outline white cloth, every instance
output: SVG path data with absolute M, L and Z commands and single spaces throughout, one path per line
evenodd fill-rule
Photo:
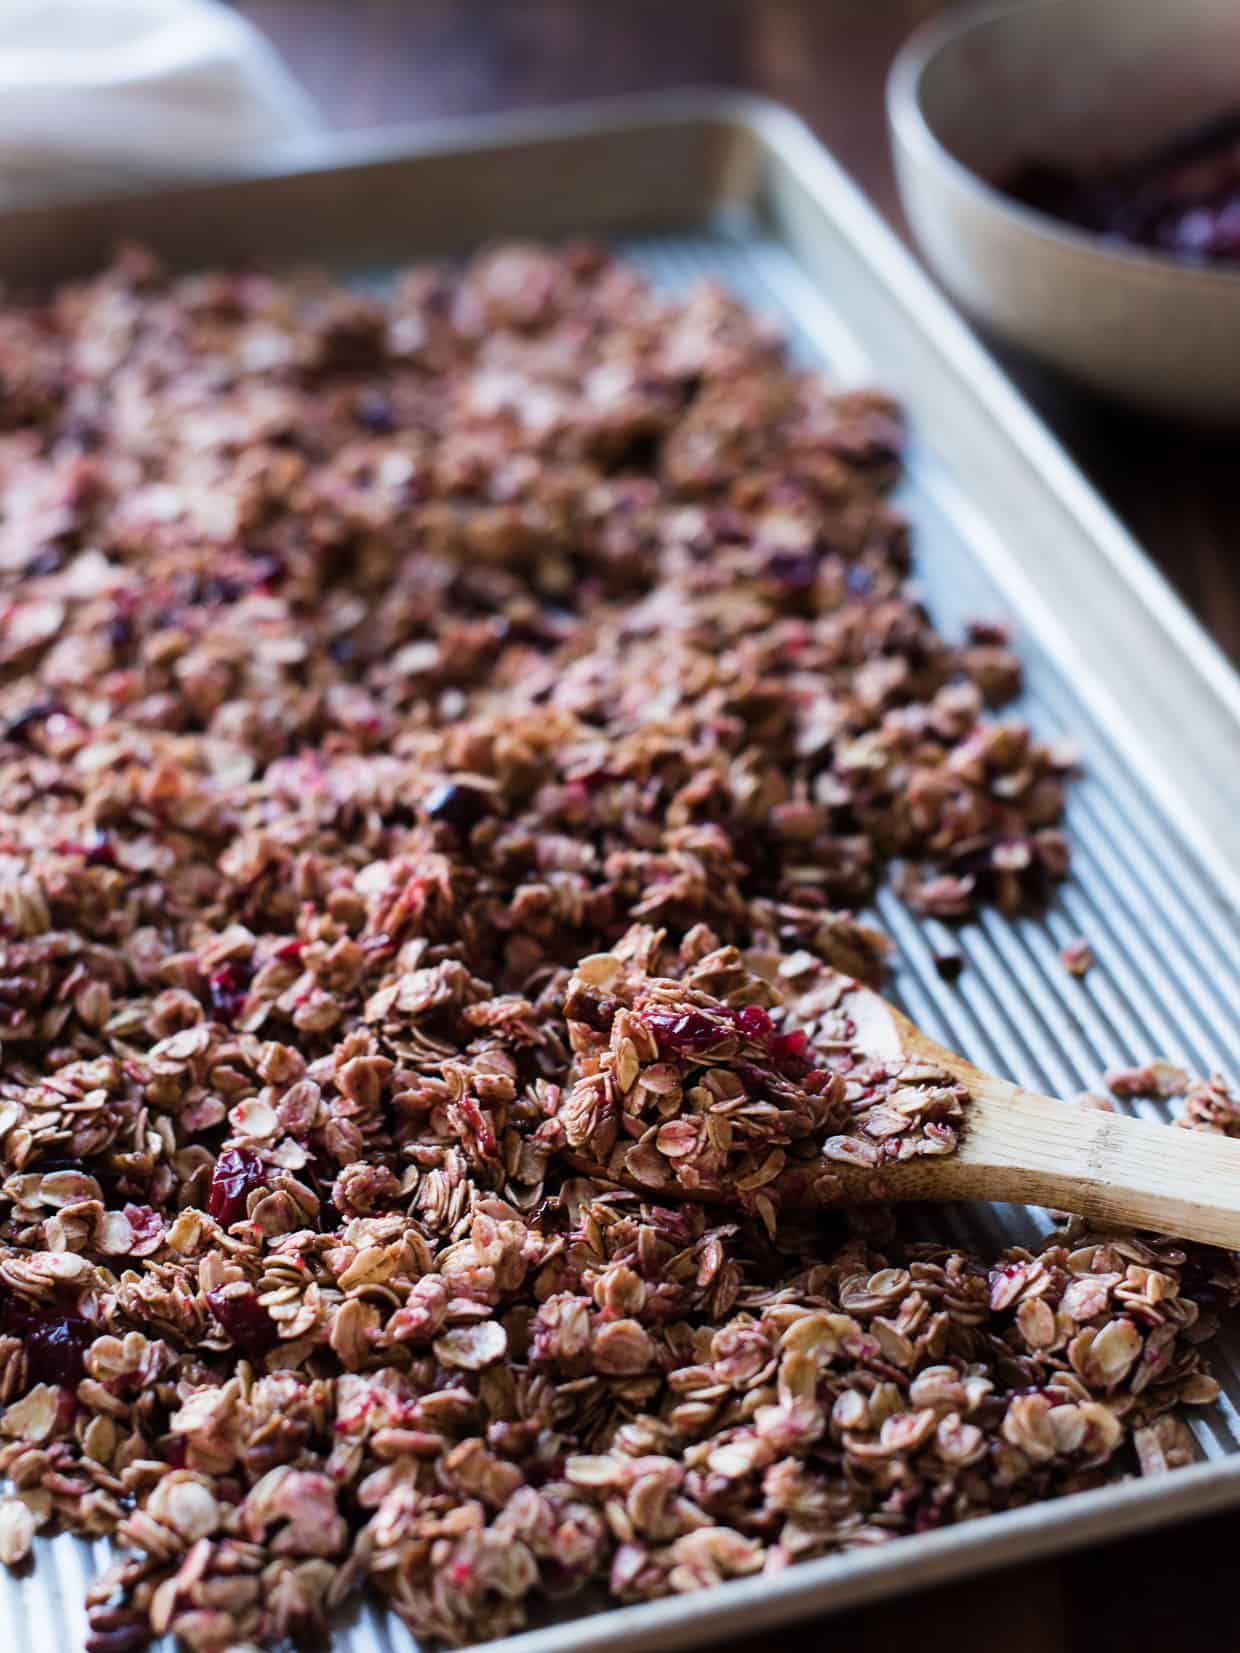
M 91 192 L 150 179 L 219 173 L 260 160 L 278 146 L 307 138 L 320 128 L 317 113 L 264 37 L 252 25 L 217 0 L 0 0 L 0 203 Z

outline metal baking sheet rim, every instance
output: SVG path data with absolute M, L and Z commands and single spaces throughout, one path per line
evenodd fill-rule
M 701 126 L 732 129 L 750 148 L 744 167 L 773 166 L 806 197 L 836 235 L 842 235 L 1017 451 L 1017 456 L 1075 525 L 1080 540 L 1113 574 L 1119 601 L 1141 611 L 1165 637 L 1164 666 L 1176 669 L 1179 716 L 1209 715 L 1210 725 L 1240 735 L 1240 678 L 1014 388 L 800 120 L 780 107 L 742 94 L 693 92 L 410 129 L 299 146 L 235 182 L 281 178 L 491 151 L 547 140 Z M 701 1593 L 606 1610 L 484 1644 L 495 1653 L 572 1653 L 591 1648 L 656 1653 L 759 1630 L 803 1616 L 837 1611 L 881 1597 L 1240 1506 L 1239 1456 L 1180 1469 L 1153 1480 L 1128 1480 L 886 1545 L 806 1562 L 778 1574 L 734 1581 Z M 1061 622 L 1050 593 L 1000 544 L 994 556 L 1008 559 L 998 575 L 1008 592 L 1030 602 L 1040 642 L 1076 673 L 1076 687 L 1122 750 L 1139 766 L 1152 762 L 1138 707 L 1124 706 Z M 1239 789 L 1227 831 L 1219 831 L 1233 802 L 1226 796 L 1176 822 L 1192 849 L 1231 897 L 1240 889 Z M 24 223 L 72 231 L 73 204 L 0 212 L 0 227 L 19 237 Z M 368 1613 L 348 1625 L 349 1646 L 358 1651 L 393 1644 Z M 29 1618 L 21 1579 L 5 1577 L 0 1594 L 11 1630 Z M 746 194 L 746 179 L 732 178 L 733 198 Z M 116 198 L 115 211 L 122 221 L 130 197 Z M 33 1647 L 45 1645 L 39 1626 L 31 1625 Z M 216 196 L 229 185 L 199 185 Z

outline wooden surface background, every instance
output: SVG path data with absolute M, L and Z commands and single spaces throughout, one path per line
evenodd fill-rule
M 900 225 L 885 131 L 882 96 L 885 71 L 900 41 L 940 0 L 240 0 L 238 7 L 267 32 L 334 127 L 358 128 L 439 115 L 480 113 L 691 84 L 739 85 L 778 98 L 803 116 L 887 216 Z M 788 1653 L 831 1647 L 834 1653 L 1152 1653 L 1184 1647 L 1195 1653 L 1237 1653 L 1240 1619 L 1232 1603 L 1238 1516 L 1224 1516 L 1050 1562 L 1014 1569 L 720 1649 L 718 1653 L 765 1653 L 775 1640 Z M 1240 441 L 1125 415 L 1009 361 L 1007 365 L 1070 450 L 1232 659 L 1240 665 Z

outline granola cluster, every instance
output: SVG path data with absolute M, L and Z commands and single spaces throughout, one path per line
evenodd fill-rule
M 1061 782 L 1073 759 L 998 715 L 1020 674 L 1002 631 L 981 624 L 957 647 L 937 636 L 908 583 L 907 529 L 885 500 L 901 450 L 897 410 L 876 393 L 834 394 L 788 365 L 778 338 L 717 289 L 668 300 L 595 249 L 505 247 L 455 272 L 415 270 L 385 299 L 249 272 L 172 279 L 137 251 L 94 280 L 0 312 L 0 1462 L 15 1492 L 0 1508 L 0 1559 L 20 1561 L 45 1523 L 118 1538 L 128 1553 L 91 1591 L 91 1653 L 127 1653 L 167 1630 L 202 1652 L 312 1633 L 363 1587 L 378 1588 L 417 1635 L 459 1644 L 516 1628 L 546 1601 L 604 1582 L 618 1600 L 648 1599 L 1091 1485 L 1128 1440 L 1148 1470 L 1185 1461 L 1187 1436 L 1172 1407 L 1213 1398 L 1197 1349 L 1238 1287 L 1228 1258 L 1175 1244 L 1077 1232 L 995 1261 L 909 1245 L 879 1216 L 849 1234 L 821 1208 L 837 1173 L 952 1150 L 966 1099 L 946 1076 L 873 1050 L 848 1011 L 852 979 L 880 972 L 886 942 L 854 914 L 893 860 L 910 901 L 942 916 L 1035 900 L 1066 868 Z M 1233 1119 L 1225 1092 L 1199 1092 L 1198 1128 Z
M 685 939 L 674 978 L 650 975 L 651 956 L 659 958 L 661 934 L 636 928 L 610 953 L 585 958 L 570 977 L 564 1006 L 574 1058 L 569 1091 L 559 1112 L 564 1144 L 579 1166 L 650 1191 L 727 1203 L 736 1211 L 757 1212 L 774 1236 L 777 1207 L 826 1204 L 839 1196 L 839 1166 L 873 1171 L 916 1155 L 952 1153 L 968 1095 L 956 1081 L 920 1059 L 866 1047 L 866 1028 L 850 1012 L 855 984 L 802 950 L 786 955 L 725 948 L 697 957 L 707 938 L 698 926 Z

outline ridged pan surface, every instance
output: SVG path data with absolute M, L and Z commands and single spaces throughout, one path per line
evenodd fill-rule
M 951 432 L 913 427 L 908 472 L 897 499 L 913 524 L 915 575 L 937 624 L 954 636 L 967 619 L 981 616 L 1009 621 L 1027 674 L 1019 708 L 1039 736 L 1071 738 L 1083 751 L 1084 771 L 1071 790 L 1067 822 L 1075 853 L 1072 872 L 1046 913 L 1013 921 L 992 912 L 959 929 L 916 917 L 889 890 L 878 897 L 877 915 L 899 948 L 894 995 L 923 1029 L 987 1069 L 1052 1095 L 1069 1096 L 1097 1082 L 1103 1070 L 1165 1055 L 1200 1076 L 1216 1070 L 1233 1080 L 1240 1041 L 1240 977 L 1237 920 L 1220 881 L 1191 851 L 1177 827 L 1174 803 L 1155 775 L 1132 774 L 1108 728 L 1073 681 L 1073 673 L 1026 624 L 1003 589 L 1002 566 L 1015 547 L 994 544 L 1005 525 L 983 518 L 969 500 L 969 478 L 950 467 Z M 751 306 L 780 320 L 798 359 L 850 384 L 878 379 L 858 338 L 781 243 L 736 225 L 715 232 L 660 236 L 620 245 L 658 284 L 673 290 L 703 276 L 718 280 Z M 110 1548 L 62 1536 L 39 1545 L 36 1570 L 11 1581 L 5 1616 L 14 1653 L 78 1653 L 85 1643 L 83 1595 L 90 1578 L 107 1563 Z M 1214 1345 L 1211 1367 L 1223 1386 L 1219 1403 L 1190 1417 L 1203 1460 L 1240 1452 L 1240 1341 L 1233 1332 Z M 933 1219 L 938 1236 L 990 1248 L 1029 1241 L 1051 1227 L 1044 1213 L 1008 1206 L 945 1209 Z M 370 1604 L 335 1634 L 339 1653 L 411 1653 L 416 1644 L 395 1618 Z M 1083 934 L 1098 960 L 1083 981 L 1070 975 L 1058 956 L 1061 946 Z M 613 1645 L 690 1645 L 684 1605 L 678 1632 L 639 1636 L 636 1622 Z M 945 951 L 962 953 L 967 967 L 951 986 L 939 978 L 932 955 Z M 1166 1105 L 1139 1101 L 1138 1112 L 1166 1118 Z M 714 1624 L 700 1638 L 713 1644 L 723 1632 Z

